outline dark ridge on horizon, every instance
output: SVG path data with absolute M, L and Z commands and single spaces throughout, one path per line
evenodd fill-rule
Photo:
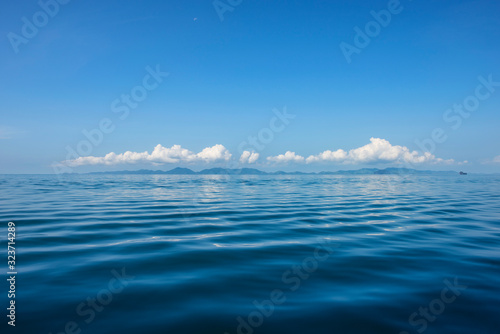
M 427 175 L 431 174 L 446 175 L 459 175 L 459 172 L 453 171 L 443 171 L 421 170 L 402 168 L 394 168 L 392 167 L 383 169 L 373 168 L 364 168 L 356 170 L 343 170 L 333 171 L 311 172 L 302 172 L 298 171 L 290 172 L 279 171 L 273 172 L 267 172 L 252 168 L 231 169 L 225 168 L 214 168 L 204 169 L 197 172 L 187 168 L 178 167 L 167 171 L 142 169 L 134 171 L 125 170 L 82 173 L 83 174 L 112 174 L 117 175 L 130 174 L 149 175 L 147 174 L 178 175 L 397 175 Z

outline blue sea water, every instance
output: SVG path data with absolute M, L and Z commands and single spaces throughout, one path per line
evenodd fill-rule
M 0 232 L 2 243 L 7 248 L 7 223 L 14 222 L 16 226 L 16 330 L 7 325 L 7 282 L 2 285 L 2 333 L 364 333 L 500 333 L 500 176 L 409 176 L 387 175 L 333 176 L 300 175 L 294 176 L 180 176 L 158 175 L 0 175 Z M 7 273 L 7 251 L 2 266 Z

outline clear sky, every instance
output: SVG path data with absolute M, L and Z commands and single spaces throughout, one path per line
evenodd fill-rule
M 268 170 L 328 170 L 396 166 L 424 169 L 500 172 L 500 2 L 483 0 L 471 1 L 444 0 L 440 1 L 268 1 L 211 0 L 173 1 L 80 1 L 3 1 L 0 17 L 0 173 L 55 173 L 54 163 L 75 172 L 148 168 L 165 170 L 180 166 L 196 169 L 218 166 L 253 167 Z

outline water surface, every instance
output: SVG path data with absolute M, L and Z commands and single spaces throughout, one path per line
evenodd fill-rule
M 0 216 L 4 232 L 2 238 L 6 246 L 7 222 L 15 221 L 17 229 L 17 308 L 16 333 L 61 333 L 67 329 L 89 333 L 398 333 L 500 333 L 500 178 L 489 176 L 399 176 L 393 175 L 355 176 L 239 176 L 97 175 L 64 176 L 32 175 L 0 175 Z M 2 293 L 2 305 L 7 305 L 6 293 Z M 129 277 L 118 282 L 116 276 Z M 1 327 L 6 327 L 5 315 Z

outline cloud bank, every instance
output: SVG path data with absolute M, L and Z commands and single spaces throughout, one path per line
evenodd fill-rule
M 332 150 L 327 150 L 316 155 L 311 155 L 306 158 L 292 151 L 288 151 L 284 154 L 267 157 L 266 161 L 273 164 L 306 163 L 308 164 L 317 163 L 363 164 L 392 163 L 420 164 L 424 163 L 435 164 L 455 164 L 453 159 L 444 160 L 428 152 L 420 154 L 416 151 L 411 151 L 406 146 L 393 145 L 387 140 L 379 138 L 371 138 L 369 144 L 347 151 L 342 149 Z M 178 145 L 174 145 L 169 148 L 157 145 L 152 152 L 135 152 L 129 151 L 119 154 L 112 152 L 102 157 L 88 156 L 62 162 L 65 166 L 74 167 L 88 165 L 110 165 L 143 163 L 162 164 L 185 163 L 204 163 L 227 162 L 231 160 L 232 154 L 222 145 L 218 144 L 204 149 L 200 153 L 195 153 Z M 239 164 L 254 164 L 258 161 L 260 154 L 252 151 L 243 151 L 239 159 Z M 500 163 L 500 155 L 493 160 Z M 458 162 L 462 164 L 467 162 Z
M 183 148 L 179 145 L 174 145 L 170 148 L 163 147 L 162 145 L 157 145 L 151 154 L 147 152 L 133 152 L 129 151 L 119 154 L 113 152 L 109 153 L 103 157 L 96 157 L 92 156 L 84 157 L 80 157 L 76 159 L 63 162 L 63 164 L 70 167 L 74 167 L 86 165 L 115 165 L 122 164 L 145 163 L 155 163 L 160 164 L 164 163 L 199 162 L 204 162 L 208 163 L 220 161 L 229 161 L 232 155 L 224 146 L 219 144 L 214 146 L 205 148 L 200 152 L 196 154 L 188 150 Z
M 328 150 L 316 155 L 312 155 L 305 159 L 301 156 L 289 151 L 285 154 L 266 158 L 270 161 L 278 163 L 299 162 L 305 162 L 309 164 L 321 162 L 331 162 L 349 164 L 362 164 L 385 163 L 407 163 L 411 164 L 430 163 L 454 164 L 455 160 L 451 159 L 446 160 L 439 158 L 428 152 L 420 154 L 416 151 L 411 151 L 407 147 L 396 145 L 392 145 L 388 140 L 377 138 L 371 138 L 370 143 L 361 147 L 349 150 L 348 152 L 342 149 L 338 149 L 334 151 Z

